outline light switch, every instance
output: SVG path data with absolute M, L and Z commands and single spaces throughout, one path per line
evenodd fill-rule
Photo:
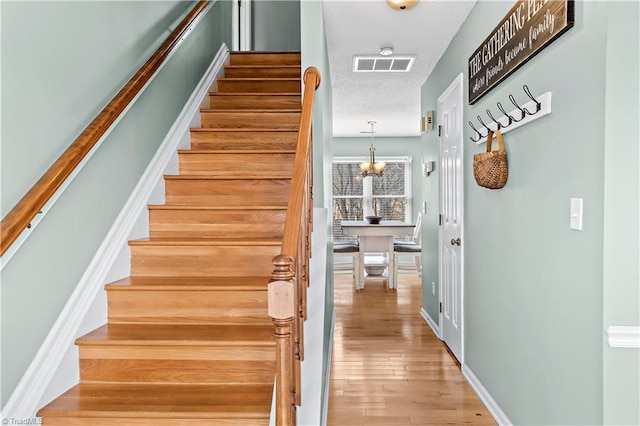
M 570 198 L 570 229 L 578 230 L 581 231 L 583 227 L 583 198 Z

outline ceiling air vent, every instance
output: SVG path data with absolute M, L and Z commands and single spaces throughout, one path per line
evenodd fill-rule
M 354 56 L 353 65 L 353 72 L 406 72 L 410 71 L 415 60 L 415 56 L 399 56 L 391 57 L 369 56 Z

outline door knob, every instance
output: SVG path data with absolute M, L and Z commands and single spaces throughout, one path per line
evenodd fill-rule
M 460 246 L 461 244 L 461 239 L 459 237 L 456 239 L 451 239 L 451 245 L 455 245 Z

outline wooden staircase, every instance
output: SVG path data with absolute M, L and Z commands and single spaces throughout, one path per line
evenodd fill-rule
M 39 411 L 45 425 L 168 425 L 268 425 L 274 384 L 276 354 L 273 323 L 267 313 L 267 285 L 273 270 L 272 259 L 280 253 L 300 118 L 301 88 L 299 53 L 234 53 L 210 96 L 210 108 L 201 111 L 201 128 L 191 130 L 191 150 L 179 151 L 179 175 L 165 177 L 165 205 L 149 205 L 149 238 L 129 242 L 131 253 L 131 276 L 105 286 L 108 293 L 108 324 L 78 339 L 80 360 L 80 383 Z

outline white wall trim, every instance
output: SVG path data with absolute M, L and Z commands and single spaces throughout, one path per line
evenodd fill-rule
M 120 251 L 120 247 L 125 244 L 138 218 L 144 213 L 144 209 L 154 189 L 160 181 L 184 134 L 188 134 L 193 117 L 197 116 L 201 99 L 206 96 L 215 77 L 222 71 L 229 52 L 227 46 L 223 43 L 211 64 L 168 133 L 98 250 L 42 345 L 2 411 L 1 418 L 29 418 L 35 416 L 40 401 L 49 383 L 59 367 L 64 356 L 73 345 L 80 326 L 103 284 Z
M 334 308 L 332 316 L 331 329 L 328 345 L 329 349 L 328 354 L 327 364 L 327 368 L 323 384 L 324 388 L 322 399 L 321 426 L 327 425 L 328 413 L 328 407 L 330 388 L 330 379 L 332 359 L 333 348 L 334 334 L 336 319 L 336 313 Z
M 462 373 L 463 375 L 484 404 L 497 423 L 502 426 L 511 426 L 512 422 L 508 418 L 497 403 L 475 375 L 464 363 L 462 366 Z
M 241 3 L 239 12 L 240 16 L 240 33 L 241 33 L 239 41 L 241 51 L 250 51 L 252 48 L 252 2 L 251 0 L 240 0 Z
M 430 327 L 438 339 L 442 340 L 441 332 L 439 327 L 433 319 L 429 315 L 425 309 L 421 307 L 420 314 L 421 316 Z
M 609 326 L 606 331 L 607 337 L 607 342 L 610 347 L 621 348 L 640 348 L 640 326 Z

